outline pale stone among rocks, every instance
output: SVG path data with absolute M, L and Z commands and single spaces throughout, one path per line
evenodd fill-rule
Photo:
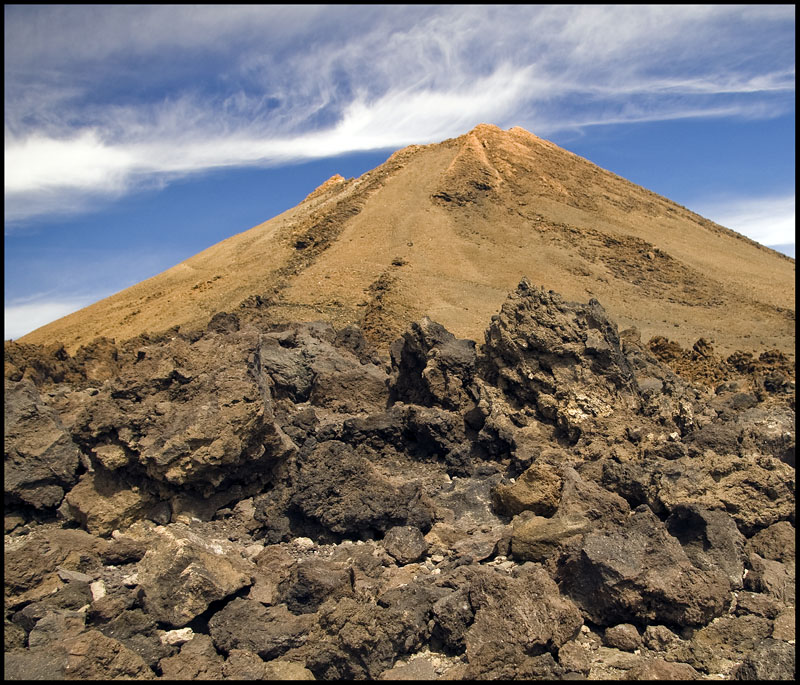
M 93 601 L 96 601 L 106 596 L 106 589 L 105 584 L 103 580 L 98 580 L 90 583 L 90 589 Z
M 307 537 L 298 537 L 293 539 L 293 544 L 299 549 L 304 550 L 308 550 L 312 549 L 316 546 L 313 540 Z
M 139 576 L 138 572 L 136 572 L 123 577 L 121 581 L 124 586 L 129 587 L 134 587 L 138 586 L 139 582 Z
M 185 628 L 177 629 L 165 632 L 160 639 L 163 644 L 176 646 L 180 646 L 189 641 L 194 637 L 194 633 L 192 629 L 186 626 Z

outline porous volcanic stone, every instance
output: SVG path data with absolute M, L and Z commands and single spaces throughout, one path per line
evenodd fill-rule
M 604 637 L 604 641 L 607 646 L 614 647 L 627 651 L 633 652 L 642 646 L 642 639 L 636 627 L 631 624 L 620 624 L 618 625 L 609 627 L 605 630 Z
M 562 588 L 598 625 L 612 625 L 622 622 L 651 622 L 683 625 L 703 625 L 722 613 L 730 603 L 730 583 L 725 574 L 716 570 L 703 571 L 693 566 L 677 540 L 668 534 L 664 526 L 643 504 L 634 512 L 625 528 L 588 533 L 579 548 L 560 563 L 558 577 Z
M 401 564 L 408 564 L 418 561 L 426 554 L 428 546 L 422 533 L 418 528 L 411 526 L 395 526 L 387 531 L 383 541 L 385 550 Z

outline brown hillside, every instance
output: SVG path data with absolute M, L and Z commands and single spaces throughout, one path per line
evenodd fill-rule
M 467 134 L 436 144 L 408 147 L 393 154 L 387 162 L 357 179 L 331 178 L 297 206 L 264 223 L 221 242 L 158 275 L 22 337 L 23 343 L 63 342 L 71 351 L 99 336 L 123 339 L 176 326 L 202 326 L 219 310 L 233 310 L 277 321 L 327 319 L 337 326 L 358 322 L 377 343 L 392 341 L 410 321 L 428 315 L 460 337 L 481 339 L 487 323 L 523 276 L 574 301 L 596 296 L 621 327 L 638 326 L 644 339 L 660 334 L 688 346 L 701 337 L 713 340 L 719 353 L 774 347 L 794 357 L 794 262 L 522 129 L 480 125 Z

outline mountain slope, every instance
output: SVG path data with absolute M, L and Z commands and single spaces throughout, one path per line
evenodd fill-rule
M 702 336 L 714 340 L 718 352 L 769 347 L 794 355 L 794 261 L 705 219 L 668 200 L 619 177 L 518 127 L 508 131 L 482 124 L 465 135 L 436 144 L 408 147 L 393 154 L 387 162 L 357 179 L 331 178 L 293 209 L 211 247 L 163 273 L 26 335 L 20 341 L 35 343 L 63 342 L 71 351 L 101 335 L 119 339 L 176 326 L 203 326 L 216 311 L 229 310 L 268 321 L 327 319 L 337 327 L 357 322 L 376 343 L 388 343 L 403 331 L 408 322 L 429 315 L 460 337 L 479 339 L 488 320 L 522 276 L 575 300 L 597 297 L 622 327 L 637 326 L 645 339 L 661 334 L 688 346 Z

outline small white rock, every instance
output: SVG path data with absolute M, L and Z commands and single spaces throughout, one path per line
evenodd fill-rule
M 294 543 L 298 548 L 306 550 L 312 549 L 316 545 L 310 538 L 304 537 L 299 537 L 294 539 Z
M 93 601 L 96 601 L 103 597 L 107 594 L 105 586 L 103 580 L 96 580 L 90 584 L 90 590 Z
M 167 645 L 180 646 L 193 639 L 194 634 L 191 628 L 187 627 L 184 628 L 168 631 L 163 634 L 160 639 L 163 644 Z
M 433 554 L 431 557 L 431 561 L 435 563 L 440 563 L 444 560 L 444 556 L 440 554 Z
M 134 573 L 127 576 L 122 579 L 122 584 L 127 587 L 136 587 L 139 582 L 138 577 L 138 573 Z
M 259 544 L 253 544 L 246 547 L 244 551 L 246 558 L 251 560 L 255 558 L 264 548 L 264 546 Z

